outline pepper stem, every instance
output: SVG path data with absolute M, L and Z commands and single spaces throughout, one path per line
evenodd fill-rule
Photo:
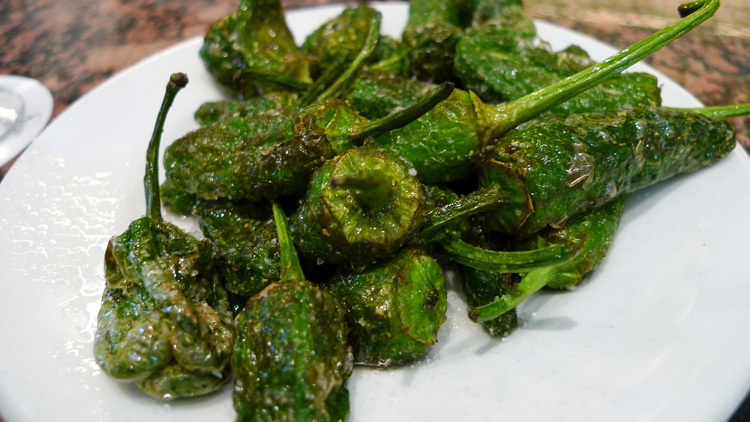
M 144 178 L 144 184 L 147 210 L 148 216 L 159 221 L 163 220 L 161 213 L 161 207 L 158 174 L 158 152 L 162 134 L 167 114 L 178 92 L 188 84 L 188 77 L 183 73 L 176 73 L 171 75 L 157 118 L 153 133 L 147 148 L 146 166 L 146 170 Z
M 382 118 L 368 123 L 360 130 L 352 135 L 352 139 L 356 141 L 361 141 L 369 137 L 376 138 L 388 132 L 402 127 L 416 120 L 450 96 L 455 87 L 454 83 L 445 82 L 429 91 L 415 103 L 407 107 Z
M 280 268 L 281 280 L 288 280 L 293 279 L 301 281 L 305 279 L 292 238 L 286 217 L 282 209 L 276 201 L 272 201 L 272 205 L 274 218 L 277 228 L 277 234 L 279 242 L 280 254 Z
M 443 249 L 452 260 L 460 264 L 480 270 L 501 273 L 520 273 L 560 263 L 569 260 L 574 254 L 562 245 L 552 245 L 529 251 L 493 251 L 477 247 L 466 242 L 456 239 L 447 239 L 440 242 Z
M 486 135 L 490 140 L 499 137 L 511 129 L 539 115 L 553 107 L 608 79 L 613 75 L 619 73 L 688 32 L 712 16 L 720 6 L 720 0 L 700 0 L 680 7 L 691 12 L 687 16 L 608 58 L 578 73 L 519 99 L 497 106 L 486 106 L 482 107 L 489 124 Z
M 345 61 L 345 57 L 341 56 L 338 56 L 333 64 L 326 70 L 322 76 L 321 76 L 310 85 L 308 89 L 300 100 L 298 107 L 300 109 L 312 104 L 326 88 L 327 86 L 335 80 L 343 73 Z
M 240 71 L 243 75 L 251 77 L 253 80 L 263 82 L 269 82 L 277 84 L 294 91 L 304 91 L 310 88 L 311 84 L 307 82 L 297 80 L 280 74 L 274 74 L 259 72 L 249 69 L 244 69 Z
M 515 288 L 501 297 L 488 304 L 470 309 L 470 317 L 480 322 L 492 320 L 513 309 L 529 297 L 552 281 L 556 275 L 557 265 L 554 265 L 532 270 L 526 274 Z
M 375 19 L 370 26 L 367 38 L 363 47 L 347 69 L 325 92 L 318 97 L 319 101 L 329 98 L 336 98 L 343 95 L 348 86 L 357 76 L 364 63 L 371 56 L 375 49 L 380 36 L 380 30 L 382 18 L 380 14 L 377 14 Z
M 381 174 L 375 173 L 370 175 L 361 177 L 351 176 L 340 176 L 332 179 L 330 183 L 331 187 L 336 188 L 348 189 L 352 195 L 363 208 L 369 210 L 378 209 L 389 202 L 389 198 L 392 196 L 393 192 L 392 180 L 384 178 Z
M 442 228 L 456 219 L 467 217 L 504 204 L 507 200 L 506 196 L 501 187 L 494 185 L 479 189 L 459 199 L 433 211 L 422 226 L 418 235 L 419 239 L 424 240 L 431 239 L 440 233 Z
M 737 117 L 741 117 L 750 115 L 750 103 L 746 104 L 742 104 L 725 106 L 716 106 L 696 108 L 667 108 L 670 110 L 700 114 L 715 119 L 725 119 Z

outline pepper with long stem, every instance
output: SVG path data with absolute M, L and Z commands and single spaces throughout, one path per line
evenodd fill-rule
M 163 220 L 160 209 L 157 154 L 167 112 L 176 94 L 188 82 L 185 74 L 176 74 L 170 79 L 147 152 L 146 174 L 144 178 L 147 215 L 131 223 L 126 232 L 111 239 L 105 255 L 106 285 L 99 314 L 94 348 L 97 362 L 105 373 L 115 378 L 135 382 L 144 392 L 163 399 L 203 394 L 216 390 L 228 379 L 228 363 L 233 341 L 232 318 L 227 295 L 213 265 L 213 250 L 210 243 L 199 241 Z

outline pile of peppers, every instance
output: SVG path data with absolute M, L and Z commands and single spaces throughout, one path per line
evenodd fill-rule
M 679 6 L 680 20 L 598 64 L 576 45 L 555 53 L 537 34 L 520 0 L 411 0 L 409 20 L 401 41 L 380 35 L 381 14 L 364 3 L 347 9 L 312 33 L 300 47 L 294 43 L 279 0 L 241 0 L 237 11 L 211 25 L 199 56 L 231 100 L 203 104 L 194 114 L 201 127 L 172 142 L 163 156 L 167 179 L 159 186 L 157 153 L 167 111 L 188 77 L 178 73 L 171 77 L 147 152 L 145 186 L 147 214 L 109 242 L 105 257 L 106 280 L 95 340 L 95 360 L 108 376 L 131 383 L 150 395 L 164 400 L 208 394 L 233 381 L 235 408 L 241 421 L 344 421 L 349 413 L 348 379 L 355 364 L 386 368 L 418 361 L 434 345 L 447 308 L 445 270 L 452 267 L 460 272 L 470 317 L 494 337 L 508 336 L 519 323 L 515 308 L 541 288 L 564 289 L 576 285 L 599 266 L 615 234 L 629 192 L 719 161 L 736 146 L 735 131 L 724 119 L 750 114 L 750 105 L 679 110 L 662 107 L 659 86 L 651 74 L 619 73 L 708 19 L 719 6 L 719 0 L 700 0 Z M 204 236 L 201 241 L 163 219 L 161 203 L 171 212 L 198 218 Z

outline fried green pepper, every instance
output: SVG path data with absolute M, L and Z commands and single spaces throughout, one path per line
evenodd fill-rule
M 260 96 L 238 101 L 229 101 L 209 102 L 202 104 L 200 108 L 195 112 L 195 119 L 201 126 L 205 126 L 213 124 L 223 120 L 228 120 L 238 118 L 247 118 L 251 119 L 269 115 L 278 115 L 287 116 L 292 114 L 297 108 L 299 100 L 296 95 L 286 92 L 274 92 Z
M 307 37 L 301 48 L 314 58 L 313 65 L 315 69 L 314 74 L 319 75 L 341 60 L 348 62 L 353 60 L 358 53 L 363 49 L 366 43 L 368 31 L 373 22 L 381 19 L 381 13 L 365 4 L 361 4 L 355 7 L 348 7 L 338 16 L 325 23 Z
M 262 204 L 254 203 L 232 203 L 228 201 L 219 201 L 215 202 L 201 201 L 196 214 L 201 218 L 200 226 L 205 236 L 213 242 L 227 291 L 245 297 L 252 296 L 274 281 L 279 279 L 279 248 L 275 225 L 270 216 L 270 210 Z
M 478 306 L 471 306 L 470 315 L 481 322 L 498 318 L 512 310 L 532 294 L 544 287 L 564 288 L 576 285 L 585 276 L 597 268 L 603 259 L 621 219 L 624 207 L 624 196 L 603 206 L 571 218 L 564 227 L 557 229 L 549 228 L 530 239 L 519 243 L 534 247 L 551 244 L 566 244 L 578 251 L 570 260 L 558 264 L 532 270 L 525 274 L 517 286 L 505 294 Z
M 466 26 L 466 17 L 469 13 L 468 1 L 456 0 L 439 1 L 433 0 L 411 0 L 409 8 L 409 19 L 402 35 L 402 39 L 408 50 L 409 56 L 410 74 L 421 80 L 436 82 L 448 81 L 452 79 L 453 58 L 455 47 L 462 33 L 462 28 Z
M 513 128 L 578 95 L 626 68 L 680 36 L 710 17 L 718 7 L 718 1 L 704 2 L 699 10 L 602 62 L 526 96 L 507 103 L 496 105 L 487 105 L 471 92 L 455 90 L 451 96 L 413 123 L 376 138 L 376 142 L 392 155 L 398 157 L 414 166 L 421 180 L 428 184 L 438 184 L 462 179 L 474 174 L 476 167 L 475 162 L 483 150 L 490 142 Z M 401 101 L 412 95 L 408 90 L 399 90 L 393 95 L 381 95 L 389 102 Z M 649 90 L 646 96 L 653 101 L 655 93 Z M 366 88 L 356 95 L 363 99 Z M 378 80 L 372 80 L 371 88 L 376 88 Z
M 276 75 L 304 82 L 310 82 L 310 67 L 308 57 L 295 45 L 293 37 L 286 24 L 284 13 L 280 0 L 241 0 L 236 12 L 213 23 L 206 36 L 200 54 L 207 68 L 219 84 L 232 95 L 238 98 L 249 98 L 266 92 L 284 90 L 284 86 L 258 77 L 259 74 Z
M 546 117 L 512 130 L 496 142 L 480 173 L 480 186 L 497 185 L 529 197 L 532 203 L 494 210 L 489 214 L 492 227 L 504 233 L 533 233 L 549 225 L 559 225 L 570 216 L 601 205 L 627 193 L 679 174 L 693 171 L 717 161 L 729 153 L 736 144 L 735 131 L 729 123 L 694 113 L 649 107 L 641 107 L 615 112 Z
M 536 36 L 536 29 L 532 20 L 526 13 L 521 0 L 475 0 L 473 8 L 471 28 L 491 27 L 515 34 L 521 38 L 532 39 Z
M 419 250 L 406 248 L 386 263 L 371 267 L 363 272 L 340 274 L 325 284 L 346 310 L 346 318 L 350 329 L 349 340 L 352 346 L 356 363 L 384 367 L 405 364 L 426 354 L 430 346 L 435 344 L 438 330 L 445 319 L 447 304 L 444 274 L 436 261 Z
M 524 39 L 514 34 L 492 26 L 485 26 L 466 33 L 456 47 L 455 72 L 465 87 L 478 94 L 483 101 L 494 103 L 517 99 L 574 74 L 595 64 L 580 47 L 572 46 L 560 52 L 552 52 L 546 42 L 538 45 L 530 39 Z M 654 76 L 642 73 L 628 73 L 614 76 L 606 81 L 553 108 L 552 112 L 569 114 L 596 111 L 606 111 L 641 105 L 660 106 L 660 89 Z
M 363 267 L 378 259 L 393 255 L 424 221 L 425 193 L 423 186 L 406 165 L 375 148 L 363 147 L 347 151 L 324 164 L 314 175 L 297 214 L 291 218 L 291 226 L 297 246 L 303 255 L 338 264 L 352 263 L 355 267 Z
M 281 280 L 270 285 L 249 300 L 246 306 L 236 318 L 237 336 L 231 365 L 235 373 L 234 404 L 239 421 L 345 421 L 349 411 L 349 398 L 345 383 L 352 370 L 352 351 L 346 340 L 348 334 L 344 311 L 335 298 L 327 291 L 305 280 L 297 258 L 283 212 L 275 202 L 273 207 L 281 253 Z
M 148 149 L 145 182 L 147 215 L 133 222 L 124 233 L 111 239 L 105 255 L 106 283 L 99 315 L 94 346 L 96 361 L 105 373 L 120 380 L 134 382 L 148 394 L 164 399 L 203 394 L 216 390 L 229 378 L 227 368 L 233 344 L 232 316 L 226 292 L 214 267 L 214 253 L 210 243 L 197 240 L 161 218 L 157 154 L 166 115 L 176 94 L 188 82 L 185 74 L 174 74 L 170 80 Z
M 178 190 L 206 199 L 226 198 L 255 200 L 302 193 L 312 173 L 326 160 L 361 143 L 369 136 L 376 136 L 412 122 L 445 98 L 453 88 L 447 84 L 428 93 L 424 100 L 384 118 L 371 122 L 361 116 L 343 101 L 332 99 L 323 100 L 303 109 L 294 119 L 270 115 L 264 116 L 269 122 L 274 120 L 273 130 L 260 123 L 254 123 L 255 131 L 248 131 L 247 118 L 239 118 L 203 127 L 179 139 L 167 148 L 164 159 L 168 181 Z M 242 124 L 234 124 L 238 119 L 242 120 Z

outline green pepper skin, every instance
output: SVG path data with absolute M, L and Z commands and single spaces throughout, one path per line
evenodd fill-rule
M 512 289 L 510 274 L 504 274 L 486 271 L 478 270 L 468 266 L 462 266 L 463 274 L 463 287 L 469 309 L 477 307 L 491 302 L 497 298 L 506 294 Z M 518 325 L 518 318 L 515 309 L 507 312 L 495 319 L 480 322 L 484 329 L 493 337 L 506 337 Z
M 624 210 L 625 196 L 621 196 L 617 199 L 597 208 L 572 217 L 560 228 L 549 227 L 525 239 L 516 239 L 513 246 L 518 249 L 531 249 L 552 244 L 562 244 L 577 248 L 579 251 L 573 259 L 556 267 L 556 276 L 546 285 L 551 288 L 562 289 L 576 285 L 588 274 L 594 271 L 602 261 L 610 245 L 621 219 Z
M 315 58 L 313 64 L 315 69 L 314 74 L 316 78 L 340 61 L 351 62 L 360 51 L 364 48 L 370 25 L 381 14 L 367 5 L 363 4 L 356 7 L 348 7 L 338 16 L 325 23 L 306 38 L 301 48 Z
M 476 173 L 476 156 L 484 145 L 483 140 L 479 133 L 477 115 L 472 97 L 467 91 L 455 90 L 448 98 L 414 122 L 377 138 L 376 142 L 392 156 L 397 157 L 414 166 L 420 179 L 427 184 L 439 184 L 451 181 L 467 179 Z
M 352 352 L 347 343 L 347 327 L 343 308 L 327 291 L 306 281 L 284 280 L 272 284 L 250 300 L 245 308 L 236 318 L 237 336 L 232 362 L 235 375 L 234 404 L 240 421 L 345 421 L 349 410 L 348 391 L 344 385 L 352 370 Z
M 424 220 L 425 200 L 425 191 L 419 180 L 410 173 L 410 167 L 393 158 L 376 148 L 366 146 L 348 151 L 325 163 L 313 176 L 307 192 L 297 213 L 291 218 L 290 225 L 298 250 L 309 259 L 316 259 L 335 264 L 350 264 L 356 267 L 363 267 L 376 260 L 391 257 L 418 228 Z M 377 205 L 367 206 L 359 201 L 357 192 L 331 185 L 333 181 L 347 178 L 362 178 L 382 181 L 382 185 L 388 189 Z
M 560 52 L 552 52 L 546 44 L 534 45 L 533 40 L 520 37 L 516 34 L 494 26 L 485 26 L 466 33 L 456 47 L 455 72 L 466 88 L 475 92 L 483 101 L 494 103 L 517 99 L 574 74 L 594 64 L 584 51 L 574 45 Z M 643 105 L 660 106 L 660 89 L 654 76 L 642 73 L 618 74 L 604 82 L 551 109 L 554 113 L 569 114 L 589 112 L 602 112 Z
M 271 218 L 269 210 L 256 204 L 240 204 L 224 201 L 217 203 L 208 203 L 204 200 L 196 213 L 201 217 L 201 228 L 205 236 L 212 241 L 217 252 L 218 265 L 225 280 L 226 289 L 232 293 L 247 297 L 252 296 L 280 277 L 279 266 L 279 250 L 275 224 Z
M 390 72 L 369 70 L 362 72 L 355 82 L 351 90 L 346 96 L 346 100 L 363 116 L 371 120 L 378 119 L 392 113 L 397 110 L 411 105 L 436 85 L 416 80 L 411 80 Z
M 353 348 L 356 363 L 382 367 L 401 365 L 412 361 L 426 354 L 430 345 L 435 345 L 438 330 L 444 321 L 447 304 L 444 274 L 436 261 L 418 250 L 404 249 L 388 262 L 371 267 L 363 272 L 338 275 L 327 283 L 330 293 L 337 298 L 346 310 L 346 318 L 350 329 L 349 340 Z
M 274 92 L 260 96 L 238 101 L 230 101 L 208 102 L 201 105 L 199 109 L 195 112 L 195 120 L 202 126 L 210 125 L 220 121 L 238 118 L 254 118 L 267 115 L 286 116 L 292 115 L 296 109 L 298 104 L 298 98 L 294 94 L 283 92 Z
M 241 0 L 237 12 L 213 23 L 206 35 L 200 54 L 207 68 L 221 86 L 229 93 L 238 98 L 248 98 L 268 92 L 282 90 L 280 86 L 272 83 L 257 81 L 252 74 L 242 71 L 247 69 L 254 72 L 279 75 L 305 82 L 310 82 L 309 58 L 295 46 L 295 42 L 286 24 L 284 13 L 280 0 Z
M 222 374 L 229 361 L 233 343 L 232 317 L 227 295 L 213 269 L 213 251 L 210 244 L 198 241 L 168 223 L 144 217 L 133 222 L 124 234 L 111 239 L 105 258 L 107 282 L 99 315 L 95 343 L 95 357 L 102 370 L 112 377 L 128 381 L 136 381 L 147 393 L 165 399 L 208 393 L 227 381 L 226 373 Z M 167 384 L 177 382 L 168 374 L 188 374 L 194 375 L 195 383 L 181 382 L 179 388 L 171 388 Z
M 266 115 L 269 123 L 275 122 L 273 130 L 264 125 L 248 135 L 245 124 L 240 129 L 231 124 L 235 119 L 200 128 L 179 139 L 167 148 L 164 160 L 168 180 L 177 189 L 210 200 L 221 198 L 235 200 L 242 199 L 255 200 L 302 193 L 311 175 L 325 160 L 333 157 L 339 152 L 355 146 L 349 135 L 355 128 L 368 122 L 340 100 L 327 100 L 303 109 L 295 119 Z
M 475 28 L 491 26 L 513 33 L 523 38 L 533 39 L 536 35 L 536 29 L 532 20 L 525 11 L 521 0 L 476 0 L 474 6 L 471 27 Z
M 456 45 L 462 33 L 462 28 L 467 25 L 466 18 L 469 13 L 469 2 L 453 0 L 442 1 L 430 0 L 410 0 L 409 19 L 402 35 L 402 39 L 409 51 L 410 74 L 421 80 L 433 82 L 441 82 L 453 79 L 453 59 Z
M 521 210 L 511 206 L 488 213 L 492 227 L 504 233 L 533 233 L 549 225 L 559 225 L 570 216 L 599 206 L 624 194 L 679 174 L 694 171 L 719 160 L 728 154 L 736 144 L 735 132 L 731 124 L 692 113 L 648 107 L 641 107 L 617 112 L 548 117 L 529 122 L 509 132 L 496 143 L 480 172 L 480 185 L 500 184 L 516 191 L 526 190 L 532 201 L 533 209 Z

